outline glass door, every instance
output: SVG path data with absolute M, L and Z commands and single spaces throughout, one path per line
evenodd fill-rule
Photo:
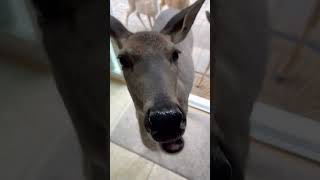
M 115 44 L 111 37 L 110 40 L 109 45 L 110 65 L 110 77 L 113 79 L 119 80 L 124 82 L 124 79 L 122 73 L 121 67 L 117 58 L 118 49 L 116 43 Z M 110 3 L 110 14 L 113 15 L 112 3 Z
M 263 89 L 259 97 L 259 101 L 255 106 L 252 116 L 253 136 L 257 139 L 273 145 L 277 147 L 320 163 L 320 140 L 319 136 L 315 136 L 320 132 L 320 73 L 319 69 L 320 65 L 320 40 L 319 36 L 320 24 L 320 1 L 296 1 L 293 3 L 289 2 L 274 2 L 269 9 L 271 30 L 270 57 Z M 302 9 L 299 11 L 294 11 L 298 7 Z M 288 7 L 285 11 L 284 6 Z
M 117 51 L 115 51 L 115 45 L 111 39 L 110 42 L 110 50 L 109 48 L 110 54 L 110 74 L 111 78 L 123 81 L 123 78 L 120 64 L 119 63 L 116 55 Z

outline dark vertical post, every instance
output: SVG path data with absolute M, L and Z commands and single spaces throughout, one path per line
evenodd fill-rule
M 213 51 L 211 51 L 215 59 L 213 84 L 214 90 L 214 119 L 222 132 L 224 137 L 222 145 L 227 157 L 230 161 L 232 167 L 233 175 L 232 179 L 239 180 L 244 179 L 244 171 L 249 148 L 249 120 L 254 102 L 260 90 L 264 75 L 268 51 L 268 34 L 267 30 L 268 26 L 267 7 L 267 2 L 264 0 L 251 0 L 233 1 L 215 0 L 211 12 L 213 15 L 213 21 L 211 24 L 213 28 Z M 214 180 L 214 171 L 212 175 Z
M 107 116 L 109 110 L 107 106 L 109 99 L 108 69 L 109 65 L 108 54 L 108 40 L 107 35 L 108 13 L 107 2 L 95 0 L 50 0 L 46 1 L 36 0 L 31 0 L 37 12 L 37 20 L 42 37 L 42 41 L 48 56 L 58 89 L 69 113 L 80 142 L 82 148 L 85 173 L 87 179 L 94 180 L 105 180 L 109 177 L 108 173 L 109 137 L 109 124 Z

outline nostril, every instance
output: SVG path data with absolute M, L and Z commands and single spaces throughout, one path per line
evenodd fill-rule
M 145 115 L 145 119 L 144 121 L 145 127 L 149 133 L 156 131 L 161 134 L 171 134 L 185 130 L 186 126 L 186 120 L 183 112 L 180 108 L 179 106 L 165 106 L 167 107 L 162 107 L 152 108 L 147 111 Z
M 183 130 L 185 130 L 186 126 L 186 120 L 183 119 L 180 124 L 180 128 Z
M 151 131 L 151 135 L 153 135 L 153 136 L 157 134 L 159 132 L 155 131 Z

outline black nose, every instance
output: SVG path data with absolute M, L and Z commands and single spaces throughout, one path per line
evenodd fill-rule
M 147 130 L 151 135 L 153 139 L 159 142 L 165 142 L 172 141 L 182 136 L 185 130 L 186 126 L 186 119 L 184 114 L 181 109 L 177 106 L 167 106 L 165 107 L 155 108 L 151 108 L 148 112 L 145 117 L 145 126 Z

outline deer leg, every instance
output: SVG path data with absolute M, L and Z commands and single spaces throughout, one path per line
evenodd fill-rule
M 155 16 L 153 16 L 152 18 L 153 22 L 153 26 L 155 23 Z
M 128 19 L 131 14 L 135 11 L 134 9 L 130 8 L 127 13 L 126 18 L 125 22 L 126 20 L 126 27 L 128 27 Z
M 301 37 L 299 41 L 296 45 L 291 56 L 290 57 L 288 61 L 281 65 L 280 66 L 277 71 L 277 77 L 275 77 L 279 80 L 283 80 L 288 77 L 289 74 L 293 67 L 294 68 L 298 63 L 302 52 L 303 46 L 304 48 L 304 43 L 306 40 L 311 31 L 317 24 L 320 18 L 320 1 L 318 1 L 315 8 L 313 12 L 309 18 Z
M 126 27 L 128 27 L 128 19 L 131 14 L 136 10 L 135 3 L 134 1 L 130 0 L 128 2 L 129 6 L 129 10 L 127 11 L 126 20 L 125 19 L 126 23 Z
M 128 19 L 130 15 L 132 12 L 129 10 L 127 13 L 125 23 L 126 21 L 126 27 L 128 27 Z
M 161 0 L 160 3 L 160 12 L 165 4 L 165 0 Z
M 208 64 L 204 73 L 203 75 L 202 73 L 202 76 L 197 86 L 198 87 L 200 87 L 200 85 L 202 82 L 204 78 L 204 77 L 208 71 L 210 67 L 210 61 L 209 64 Z
M 142 20 L 139 12 L 136 13 L 136 14 L 138 18 L 144 27 L 146 30 L 147 28 L 145 24 L 144 24 L 143 20 Z
M 152 29 L 152 23 L 151 18 L 152 17 L 148 16 L 148 20 L 150 27 L 151 31 Z

